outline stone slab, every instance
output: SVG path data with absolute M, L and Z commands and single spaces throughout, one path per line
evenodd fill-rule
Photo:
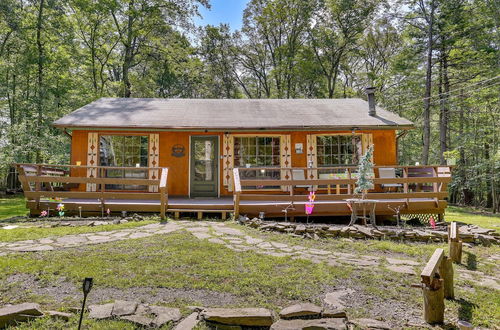
M 357 326 L 362 329 L 391 329 L 390 325 L 385 322 L 377 320 L 364 318 L 361 318 L 357 319 L 353 319 L 349 322 Z
M 202 312 L 202 316 L 205 320 L 218 323 L 230 325 L 253 326 L 271 326 L 273 322 L 271 311 L 263 308 L 238 308 L 234 309 L 222 308 L 208 308 Z
M 114 303 L 113 309 L 111 314 L 115 316 L 122 316 L 131 315 L 135 313 L 139 304 L 137 302 L 120 300 L 116 300 Z
M 281 318 L 287 319 L 301 317 L 319 317 L 321 314 L 322 308 L 311 303 L 300 303 L 293 305 L 289 306 L 281 310 L 279 314 Z
M 89 312 L 88 318 L 93 319 L 104 319 L 111 318 L 113 309 L 114 303 L 107 303 L 109 304 L 97 305 L 92 305 L 88 306 Z
M 280 320 L 271 325 L 271 330 L 299 330 L 303 329 L 312 330 L 321 330 L 325 329 L 332 330 L 344 330 L 348 328 L 345 323 L 345 319 L 341 318 L 323 318 L 325 319 L 307 320 L 298 319 L 292 320 Z
M 197 312 L 193 312 L 183 320 L 176 326 L 175 326 L 173 330 L 191 330 L 195 328 L 198 324 L 200 321 L 198 318 L 199 313 Z
M 153 321 L 152 324 L 157 327 L 160 327 L 170 322 L 175 322 L 179 321 L 182 317 L 180 310 L 177 308 L 171 308 L 159 306 L 150 306 L 150 312 L 156 316 Z
M 28 320 L 36 317 L 43 316 L 43 313 L 41 312 L 39 304 L 33 303 L 25 303 L 16 305 L 6 306 L 0 309 L 0 329 L 7 325 L 15 323 L 15 322 Z

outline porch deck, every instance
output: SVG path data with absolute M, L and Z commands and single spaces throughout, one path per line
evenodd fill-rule
M 182 213 L 196 213 L 200 220 L 205 213 L 220 213 L 224 219 L 230 212 L 236 215 L 245 214 L 252 217 L 264 212 L 266 217 L 285 217 L 285 208 L 287 216 L 304 216 L 308 199 L 306 186 L 316 192 L 314 216 L 343 216 L 350 215 L 351 211 L 346 200 L 357 196 L 352 192 L 356 181 L 353 168 L 346 168 L 345 175 L 332 177 L 328 179 L 313 179 L 292 180 L 291 171 L 298 168 L 277 169 L 284 174 L 280 180 L 258 179 L 240 179 L 240 171 L 248 171 L 248 169 L 233 169 L 233 195 L 219 198 L 191 198 L 176 196 L 168 197 L 168 168 L 125 168 L 158 173 L 160 177 L 151 179 L 125 178 L 87 177 L 71 175 L 83 171 L 70 171 L 75 168 L 91 168 L 87 166 L 18 164 L 21 181 L 27 201 L 27 206 L 33 215 L 37 215 L 43 210 L 50 209 L 54 210 L 59 203 L 64 203 L 66 211 L 88 213 L 104 212 L 108 209 L 112 212 L 143 212 L 160 213 L 163 218 L 168 212 L 177 217 Z M 367 194 L 367 198 L 377 200 L 376 215 L 394 215 L 394 209 L 400 209 L 400 214 L 443 214 L 447 205 L 446 198 L 447 194 L 446 187 L 451 178 L 450 168 L 434 166 L 418 167 L 400 167 L 403 176 L 392 178 L 373 178 L 376 188 Z M 153 187 L 149 192 L 119 192 L 106 190 L 106 184 L 142 185 Z M 385 184 L 397 184 L 401 186 L 401 191 L 391 192 L 379 187 Z M 97 185 L 97 191 L 83 191 L 84 186 L 90 184 Z M 100 167 L 93 166 L 94 173 L 100 173 Z M 310 173 L 319 169 L 302 168 Z M 266 186 L 281 188 L 266 190 Z M 66 166 L 70 170 L 60 170 Z M 320 168 L 323 172 L 329 168 Z

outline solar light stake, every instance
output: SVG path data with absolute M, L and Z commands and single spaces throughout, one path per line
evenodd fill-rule
M 93 278 L 85 278 L 83 282 L 83 289 L 84 297 L 82 306 L 81 313 L 79 321 L 78 330 L 80 330 L 82 322 L 84 310 L 85 310 L 85 305 L 87 296 L 91 289 L 93 284 Z

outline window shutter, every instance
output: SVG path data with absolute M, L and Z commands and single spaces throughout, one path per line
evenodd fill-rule
M 307 136 L 307 167 L 311 167 L 316 168 L 317 166 L 317 154 L 316 149 L 317 151 L 316 145 L 317 141 L 316 140 L 316 135 L 310 134 L 308 135 Z M 307 178 L 310 179 L 317 179 L 317 170 L 307 170 Z
M 234 166 L 234 159 L 233 155 L 234 151 L 234 137 L 229 134 L 224 134 L 223 139 L 223 185 L 227 187 L 228 191 L 232 191 L 233 182 L 232 181 L 232 170 Z
M 363 133 L 362 136 L 362 141 L 363 155 L 368 150 L 369 146 L 373 144 L 373 137 L 372 133 Z M 372 164 L 373 162 L 373 154 L 372 156 Z
M 148 167 L 159 167 L 159 134 L 149 134 L 149 146 Z M 149 170 L 149 179 L 155 180 L 159 178 L 159 169 Z M 148 188 L 149 192 L 158 192 L 158 185 L 149 185 Z
M 87 162 L 87 166 L 98 166 L 98 152 L 99 148 L 98 133 L 92 132 L 88 132 L 88 143 Z M 98 169 L 96 168 L 87 168 L 87 178 L 96 178 Z M 86 191 L 93 192 L 97 191 L 97 183 L 86 183 Z
M 291 168 L 291 135 L 280 135 L 280 168 Z M 281 170 L 280 176 L 282 180 L 286 180 L 290 179 L 290 171 L 286 170 Z M 282 191 L 289 191 L 289 186 L 281 186 Z

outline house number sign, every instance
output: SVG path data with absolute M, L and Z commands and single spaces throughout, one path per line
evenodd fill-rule
M 172 148 L 172 156 L 180 158 L 185 156 L 185 148 L 183 145 L 179 144 L 175 144 Z

